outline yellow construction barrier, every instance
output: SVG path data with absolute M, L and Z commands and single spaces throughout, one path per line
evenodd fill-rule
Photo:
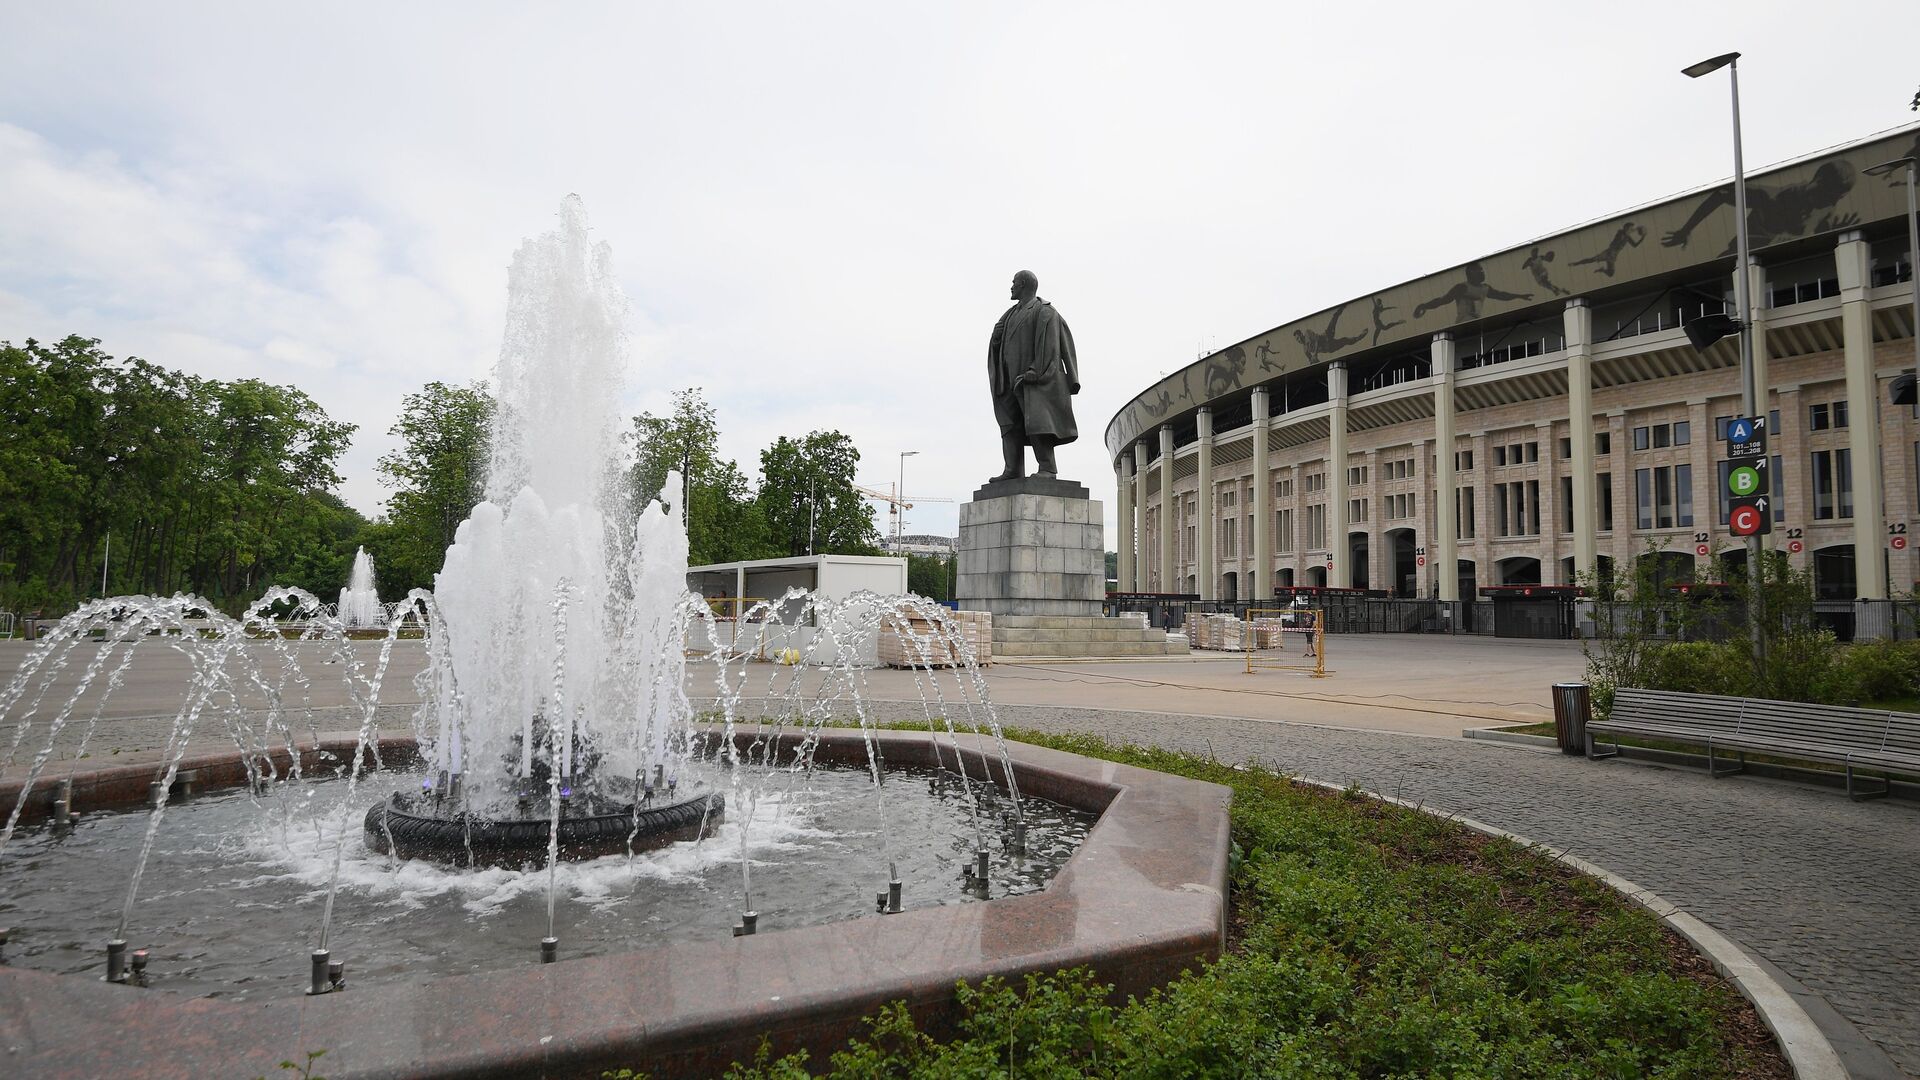
M 1326 677 L 1324 641 L 1323 612 L 1318 609 L 1288 608 L 1251 609 L 1247 611 L 1243 638 L 1246 660 L 1246 673 L 1252 674 L 1258 669 L 1306 671 L 1316 678 Z M 1288 634 L 1304 638 L 1312 663 L 1291 663 L 1286 660 Z
M 765 598 L 739 597 L 705 597 L 716 623 L 727 624 L 730 634 L 726 654 L 736 656 L 742 655 L 739 647 L 740 625 L 752 606 L 765 602 Z M 765 634 L 759 634 L 755 646 L 755 659 L 767 660 Z M 766 617 L 762 612 L 761 619 Z

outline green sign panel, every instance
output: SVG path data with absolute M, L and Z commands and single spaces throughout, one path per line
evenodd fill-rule
M 1743 462 L 1733 462 L 1727 477 L 1727 495 L 1736 498 L 1744 498 L 1765 495 L 1770 492 L 1767 458 L 1760 457 Z

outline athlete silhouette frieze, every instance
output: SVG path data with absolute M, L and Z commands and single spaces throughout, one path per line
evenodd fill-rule
M 1853 165 L 1844 159 L 1822 163 L 1809 180 L 1783 185 L 1748 184 L 1747 197 L 1747 230 L 1751 247 L 1759 247 L 1859 224 L 1858 214 L 1834 212 L 1840 202 L 1852 189 L 1857 178 Z M 1682 226 L 1663 237 L 1663 246 L 1688 247 L 1692 233 L 1721 209 L 1736 205 L 1731 183 L 1706 194 Z M 1720 256 L 1735 254 L 1738 239 L 1730 240 Z
M 1627 248 L 1639 246 L 1646 238 L 1645 227 L 1629 220 L 1618 229 L 1606 248 L 1592 256 L 1571 262 L 1568 267 L 1594 265 L 1596 272 L 1611 278 L 1615 275 L 1616 261 Z
M 1477 261 L 1464 266 L 1465 280 L 1454 285 L 1442 294 L 1416 306 L 1412 314 L 1415 319 L 1423 317 L 1428 311 L 1450 303 L 1455 304 L 1455 321 L 1466 321 L 1478 318 L 1486 301 L 1533 300 L 1533 293 L 1509 293 L 1487 283 L 1484 267 Z

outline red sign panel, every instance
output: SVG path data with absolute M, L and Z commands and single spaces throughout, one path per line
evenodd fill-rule
M 1730 532 L 1736 536 L 1751 536 L 1759 534 L 1766 523 L 1763 511 L 1755 505 L 1734 506 L 1730 516 Z

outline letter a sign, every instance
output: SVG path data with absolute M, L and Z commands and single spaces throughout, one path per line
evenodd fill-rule
M 1727 457 L 1736 460 L 1754 457 L 1764 457 L 1767 453 L 1767 430 L 1765 417 L 1740 417 L 1730 420 L 1727 429 Z

